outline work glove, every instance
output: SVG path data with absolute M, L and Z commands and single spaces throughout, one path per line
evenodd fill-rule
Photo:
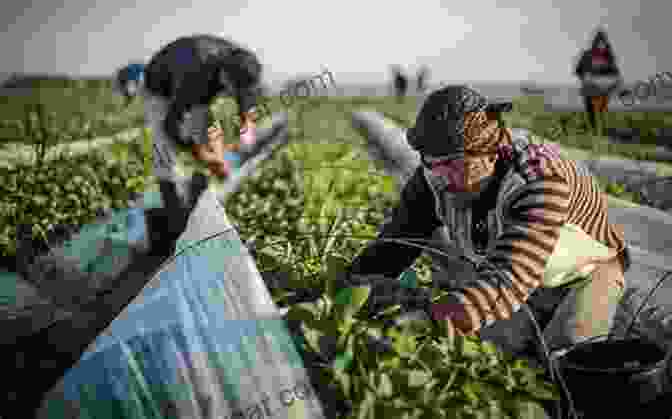
M 384 310 L 395 305 L 400 305 L 403 312 L 418 310 L 423 310 L 431 304 L 431 289 L 421 287 L 411 288 L 405 287 L 398 278 L 375 274 L 369 275 L 351 275 L 347 272 L 341 272 L 337 277 L 334 284 L 337 291 L 341 289 L 360 286 L 370 286 L 371 290 L 369 298 L 361 311 L 368 314 L 369 317 L 375 317 Z

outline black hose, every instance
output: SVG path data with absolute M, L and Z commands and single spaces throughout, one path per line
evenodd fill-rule
M 643 309 L 646 305 L 649 299 L 653 297 L 653 296 L 657 290 L 668 277 L 668 276 L 672 275 L 672 271 L 666 271 L 662 278 L 655 285 L 644 299 L 634 314 L 629 326 L 626 330 L 624 336 L 627 338 L 632 331 L 639 315 Z
M 537 336 L 540 352 L 544 356 L 549 374 L 552 381 L 559 385 L 569 405 L 569 413 L 573 419 L 579 419 L 579 416 L 575 408 L 573 400 L 558 366 L 555 360 L 551 357 L 549 349 L 537 320 L 527 302 L 523 302 L 521 306 L 525 311 L 532 322 Z M 513 285 L 508 277 L 490 261 L 484 260 L 482 263 L 499 277 L 505 283 L 512 287 Z M 556 405 L 559 418 L 563 418 L 562 410 L 562 406 L 559 401 Z

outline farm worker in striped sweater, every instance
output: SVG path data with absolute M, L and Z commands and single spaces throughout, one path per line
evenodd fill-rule
M 445 227 L 456 252 L 473 262 L 473 277 L 456 281 L 443 301 L 432 304 L 429 311 L 436 321 L 444 322 L 448 334 L 469 334 L 484 332 L 497 325 L 513 328 L 512 317 L 520 312 L 521 304 L 528 301 L 532 307 L 540 290 L 562 288 L 561 301 L 554 309 L 552 320 L 545 326 L 544 335 L 551 349 L 557 349 L 609 331 L 624 285 L 624 272 L 628 269 L 629 259 L 623 235 L 608 221 L 606 200 L 589 171 L 577 162 L 563 159 L 551 147 L 531 144 L 527 138 L 514 135 L 511 129 L 501 127 L 495 114 L 488 112 L 487 100 L 477 92 L 465 86 L 447 86 L 431 94 L 423 104 L 414 127 L 407 131 L 407 140 L 420 154 L 423 162 L 403 189 L 400 202 L 390 221 L 383 226 L 380 238 L 429 239 L 437 228 Z M 378 276 L 394 278 L 410 267 L 423 249 L 396 242 L 376 241 L 365 249 L 354 261 L 345 277 L 344 286 L 366 283 Z M 567 272 L 558 275 L 555 267 L 568 251 L 571 258 Z M 571 255 L 572 250 L 592 243 L 600 252 L 592 254 L 584 250 Z

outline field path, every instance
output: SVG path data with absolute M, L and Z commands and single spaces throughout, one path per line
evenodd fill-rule
M 84 154 L 90 150 L 110 145 L 116 142 L 122 142 L 127 143 L 137 138 L 141 132 L 141 128 L 133 128 L 119 132 L 113 136 L 100 137 L 92 139 L 80 140 L 72 142 L 58 144 L 49 150 L 48 156 L 54 156 L 65 151 L 69 151 L 75 155 Z M 11 143 L 0 146 L 0 167 L 12 167 L 18 163 L 31 161 L 34 157 L 33 148 L 29 145 L 18 143 Z

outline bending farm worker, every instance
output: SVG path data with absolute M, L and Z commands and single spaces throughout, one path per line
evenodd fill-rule
M 429 76 L 429 70 L 427 66 L 422 66 L 419 70 L 417 74 L 417 83 L 416 87 L 418 92 L 423 93 L 427 90 L 427 84 Z
M 456 278 L 448 288 L 448 297 L 426 308 L 450 335 L 480 333 L 483 339 L 494 328 L 518 330 L 517 318 L 523 303 L 541 307 L 545 291 L 550 290 L 556 299 L 549 321 L 540 319 L 546 340 L 551 349 L 557 349 L 609 331 L 624 285 L 624 272 L 628 269 L 629 259 L 623 235 L 608 221 L 606 200 L 588 169 L 577 162 L 561 158 L 556 150 L 545 145 L 535 145 L 526 137 L 501 126 L 484 97 L 466 86 L 448 86 L 430 94 L 421 109 L 414 127 L 407 131 L 408 142 L 420 153 L 422 162 L 403 189 L 400 201 L 391 218 L 381 229 L 380 239 L 429 240 L 438 228 L 446 229 L 454 252 L 473 264 L 472 275 Z M 410 267 L 423 249 L 395 241 L 375 240 L 353 261 L 341 286 L 368 283 L 381 276 L 395 278 Z M 449 269 L 436 274 L 452 278 L 457 271 Z
M 131 78 L 123 74 L 132 74 L 140 84 L 145 110 L 145 118 L 153 136 L 153 173 L 157 179 L 164 205 L 182 215 L 190 207 L 178 191 L 177 154 L 178 148 L 189 147 L 195 159 L 206 164 L 213 175 L 224 178 L 231 173 L 231 164 L 226 158 L 226 147 L 222 131 L 211 124 L 214 119 L 210 112 L 210 104 L 220 94 L 234 97 L 238 105 L 241 122 L 239 135 L 241 152 L 251 151 L 256 141 L 255 107 L 262 70 L 262 66 L 254 53 L 228 40 L 208 35 L 195 35 L 180 38 L 168 44 L 155 53 L 142 72 L 130 71 L 126 68 L 118 72 L 118 80 Z M 176 222 L 170 225 L 178 235 L 183 227 L 182 223 Z M 199 176 L 192 178 L 196 183 L 205 181 Z M 191 189 L 205 187 L 199 184 L 189 185 Z M 130 85 L 127 80 L 122 86 Z M 124 87 L 122 91 L 129 91 Z
M 408 88 L 408 79 L 403 70 L 401 66 L 395 65 L 391 67 L 393 79 L 393 84 L 396 98 L 399 102 L 406 96 Z

